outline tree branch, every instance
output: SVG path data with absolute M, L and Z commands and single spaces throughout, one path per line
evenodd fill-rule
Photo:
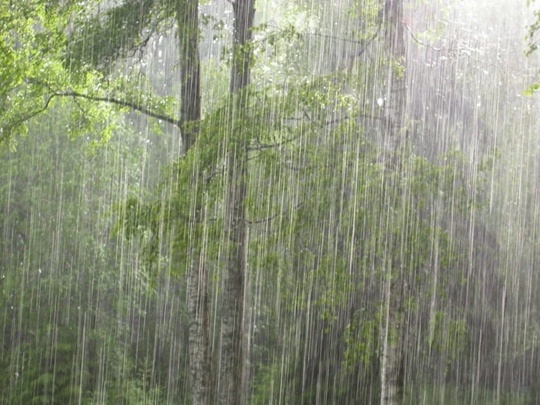
M 98 102 L 104 102 L 130 108 L 131 109 L 139 112 L 150 117 L 155 118 L 174 125 L 180 127 L 180 120 L 174 118 L 167 115 L 161 114 L 150 110 L 141 104 L 129 101 L 118 99 L 114 97 L 104 96 L 106 97 L 96 96 L 80 93 L 73 91 L 69 91 L 67 92 L 53 92 L 51 98 L 55 96 L 60 97 L 64 97 L 81 98 Z
M 54 95 L 49 95 L 43 107 L 39 109 L 29 113 L 25 115 L 21 118 L 8 126 L 8 128 L 14 128 L 33 118 L 38 115 L 45 111 L 48 108 L 51 101 L 54 97 L 56 95 L 52 94 Z
M 181 128 L 181 121 L 167 115 L 158 113 L 149 109 L 141 104 L 129 101 L 118 99 L 114 97 L 104 96 L 95 96 L 74 91 L 60 92 L 56 91 L 48 84 L 32 78 L 27 78 L 26 82 L 43 86 L 49 90 L 51 94 L 49 94 L 45 104 L 40 108 L 23 116 L 23 117 L 11 124 L 10 127 L 15 127 L 31 119 L 47 110 L 53 98 L 58 97 L 65 97 L 80 98 L 98 102 L 104 102 L 132 109 L 150 117 L 158 119 Z
M 271 144 L 267 144 L 256 141 L 254 145 L 248 147 L 248 151 L 257 151 L 266 149 L 277 148 L 282 146 L 293 142 L 298 139 L 300 136 L 299 134 L 298 136 L 285 140 L 279 143 Z
M 338 41 L 347 42 L 360 45 L 364 45 L 365 41 L 346 38 L 336 36 L 322 33 L 314 32 L 304 32 L 299 34 L 303 35 L 314 36 L 331 39 L 333 39 Z M 271 24 L 267 24 L 268 27 L 273 28 L 279 31 L 283 32 L 287 31 L 282 28 L 278 26 Z
M 302 202 L 300 202 L 293 207 L 282 212 L 280 212 L 272 216 L 257 220 L 250 220 L 246 219 L 246 223 L 250 225 L 254 225 L 268 222 L 283 215 L 284 215 L 289 212 L 294 211 L 302 207 L 305 204 Z
M 429 44 L 425 43 L 421 41 L 415 36 L 410 28 L 407 24 L 403 23 L 402 23 L 405 28 L 408 32 L 409 34 L 416 43 L 422 46 L 424 46 L 432 49 L 438 52 L 443 51 L 445 50 L 441 48 L 437 48 Z

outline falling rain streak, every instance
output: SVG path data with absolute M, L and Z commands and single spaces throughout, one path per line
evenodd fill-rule
M 539 294 L 540 174 L 539 107 L 535 91 L 539 89 L 535 2 L 527 7 L 525 0 L 345 0 L 170 0 L 97 0 L 82 2 L 5 2 L 0 7 L 0 276 L 0 404 L 428 404 L 540 404 L 540 298 Z

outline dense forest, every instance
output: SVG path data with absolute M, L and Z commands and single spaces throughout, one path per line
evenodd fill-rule
M 540 159 L 537 34 L 540 29 L 540 10 L 536 1 L 516 0 L 82 0 L 0 0 L 0 404 L 306 404 L 540 404 L 540 227 Z

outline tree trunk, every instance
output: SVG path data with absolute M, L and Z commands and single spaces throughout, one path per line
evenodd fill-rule
M 405 298 L 404 274 L 400 264 L 391 259 L 385 264 L 386 272 L 384 286 L 384 325 L 382 329 L 381 384 L 381 405 L 400 405 L 404 403 L 404 368 L 405 328 L 403 308 Z M 385 147 L 395 154 L 394 159 L 399 159 L 400 148 L 406 136 L 405 113 L 407 98 L 406 90 L 405 49 L 403 23 L 403 0 L 385 0 L 383 12 L 383 24 L 385 31 L 385 44 L 389 51 L 388 70 L 386 84 L 386 102 L 383 132 Z
M 254 0 L 237 0 L 232 2 L 234 13 L 233 58 L 230 83 L 231 103 L 231 117 L 227 147 L 227 181 L 225 222 L 227 241 L 227 254 L 223 288 L 221 328 L 221 349 L 218 402 L 224 405 L 238 405 L 246 402 L 246 377 L 243 371 L 244 362 L 245 318 L 244 312 L 246 271 L 247 267 L 247 230 L 245 201 L 247 188 L 247 151 L 248 135 L 241 120 L 248 103 L 248 87 L 250 80 L 251 53 L 249 45 L 254 14 Z
M 199 37 L 198 14 L 199 0 L 177 0 L 176 7 L 176 15 L 180 47 L 181 100 L 181 105 L 180 128 L 182 132 L 182 142 L 183 152 L 186 153 L 192 146 L 199 132 L 199 122 L 201 118 L 200 62 L 199 57 Z
M 188 330 L 189 336 L 189 360 L 191 375 L 191 392 L 193 405 L 206 405 L 211 403 L 210 390 L 211 373 L 210 356 L 208 284 L 208 277 L 204 249 L 202 249 L 201 233 L 198 228 L 204 224 L 205 216 L 204 208 L 201 203 L 202 183 L 198 181 L 199 175 L 195 172 L 192 182 L 193 202 L 190 215 L 190 234 L 192 238 L 189 245 L 190 261 L 187 280 L 187 292 L 189 324 Z M 198 0 L 177 0 L 176 7 L 176 16 L 180 46 L 181 96 L 181 107 L 180 128 L 182 132 L 182 142 L 183 154 L 187 153 L 194 143 L 199 133 L 199 122 L 201 118 L 200 75 L 199 47 Z
M 384 113 L 384 126 L 385 146 L 392 151 L 397 151 L 402 143 L 406 135 L 405 118 L 405 110 L 407 101 L 406 86 L 405 48 L 403 22 L 403 0 L 386 0 L 383 11 L 383 22 L 385 33 L 384 41 L 389 53 L 387 64 L 386 93 L 386 97 Z
M 384 326 L 382 330 L 381 381 L 381 405 L 400 405 L 404 403 L 404 354 L 405 330 L 403 308 L 403 293 L 404 289 L 402 276 L 398 274 L 394 283 L 392 283 L 392 279 L 395 274 L 391 274 L 393 269 L 388 268 L 384 285 Z

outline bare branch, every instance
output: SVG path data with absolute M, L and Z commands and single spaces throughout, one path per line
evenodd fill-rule
M 427 47 L 434 50 L 438 52 L 445 50 L 441 48 L 437 48 L 429 44 L 425 43 L 424 43 L 417 38 L 413 33 L 410 28 L 407 24 L 403 23 L 403 25 L 409 33 L 410 35 L 417 44 Z
M 117 99 L 117 98 L 108 96 L 104 97 L 100 96 L 96 96 L 80 93 L 73 91 L 66 92 L 57 92 L 53 93 L 53 96 L 62 97 L 82 98 L 88 100 L 100 102 L 104 102 L 132 109 L 150 117 L 155 118 L 160 120 L 174 125 L 180 128 L 180 121 L 174 118 L 167 115 L 161 114 L 150 110 L 141 104 L 129 101 Z
M 257 141 L 255 146 L 251 146 L 247 149 L 250 151 L 255 151 L 274 148 L 278 148 L 279 147 L 290 143 L 293 142 L 299 138 L 299 136 L 297 136 L 279 143 L 273 144 L 264 144 Z
M 45 111 L 54 97 L 70 97 L 74 99 L 80 98 L 92 101 L 114 104 L 122 107 L 126 107 L 139 112 L 150 117 L 169 123 L 178 127 L 181 127 L 181 121 L 170 116 L 153 111 L 140 103 L 124 100 L 109 96 L 97 96 L 81 93 L 74 91 L 68 91 L 62 92 L 53 89 L 49 84 L 33 78 L 28 78 L 24 81 L 28 83 L 42 86 L 48 89 L 51 93 L 44 106 L 44 107 L 24 117 L 17 122 L 17 125 Z
M 9 126 L 9 127 L 14 128 L 42 113 L 48 108 L 51 101 L 54 97 L 54 93 L 53 95 L 49 95 L 43 107 L 39 109 L 29 113 L 25 115 L 21 118 L 10 125 Z
M 316 170 L 331 167 L 329 164 L 323 165 L 313 165 L 302 167 L 298 167 L 289 165 L 289 164 L 285 162 L 281 164 L 286 168 L 293 171 L 298 172 L 306 171 L 311 170 Z
M 301 35 L 305 35 L 314 36 L 331 39 L 337 40 L 339 41 L 352 43 L 361 45 L 365 44 L 365 41 L 359 40 L 355 40 L 353 39 L 340 37 L 327 34 L 320 33 L 314 32 L 304 32 L 306 33 L 301 33 Z M 267 25 L 267 26 L 283 32 L 285 31 L 284 29 L 278 26 L 270 24 Z
M 292 208 L 283 212 L 278 213 L 269 217 L 268 217 L 258 220 L 250 221 L 252 220 L 245 220 L 248 224 L 252 225 L 269 222 L 270 221 L 285 214 L 290 211 L 294 211 L 300 208 L 305 203 L 301 202 L 300 202 Z

